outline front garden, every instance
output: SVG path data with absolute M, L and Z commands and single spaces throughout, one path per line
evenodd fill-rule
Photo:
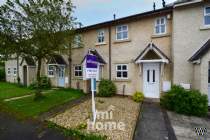
M 127 139 L 127 140 L 132 139 L 136 125 L 140 109 L 140 103 L 143 99 L 143 95 L 140 93 L 135 93 L 133 99 L 128 97 L 116 96 L 116 86 L 110 81 L 106 80 L 102 80 L 99 86 L 99 93 L 97 94 L 96 101 L 97 117 L 95 125 L 92 128 L 92 120 L 91 99 L 89 99 L 72 107 L 66 108 L 64 112 L 62 112 L 57 115 L 50 118 L 46 120 L 50 128 L 56 129 L 62 132 L 64 135 L 80 139 L 89 140 L 95 139 L 97 140 L 114 139 L 118 140 Z M 10 83 L 0 82 L 0 109 L 11 113 L 17 117 L 21 119 L 34 118 L 38 118 L 42 114 L 48 112 L 52 109 L 65 104 L 81 97 L 85 94 L 79 90 L 69 89 L 47 89 L 43 91 L 43 98 L 38 100 L 34 100 L 35 93 L 35 89 L 31 87 L 29 88 Z
M 39 116 L 42 113 L 46 112 L 55 107 L 66 103 L 72 100 L 77 99 L 85 95 L 84 94 L 84 93 L 78 90 L 70 89 L 45 90 L 43 93 L 44 95 L 42 99 L 34 101 L 34 90 L 29 89 L 29 88 L 13 84 L 2 82 L 0 84 L 0 98 L 1 110 L 2 110 L 13 113 L 13 114 L 17 115 L 16 117 L 24 119 L 26 118 L 35 117 Z M 15 97 L 19 97 L 17 99 L 13 98 Z M 29 96 L 24 96 L 27 95 Z
M 66 111 L 59 114 L 47 120 L 51 126 L 60 130 L 65 134 L 70 135 L 70 136 L 74 133 L 76 133 L 78 139 L 83 139 L 86 135 L 85 140 L 88 139 L 89 135 L 94 136 L 94 139 L 103 140 L 101 139 L 127 140 L 131 140 L 133 137 L 140 109 L 140 103 L 143 99 L 143 95 L 138 92 L 135 93 L 133 99 L 128 97 L 120 96 L 115 95 L 117 89 L 113 82 L 106 80 L 102 80 L 99 85 L 99 91 L 96 95 L 95 102 L 96 100 L 96 121 L 97 122 L 93 123 L 92 108 L 92 103 L 90 99 L 71 108 L 67 109 Z

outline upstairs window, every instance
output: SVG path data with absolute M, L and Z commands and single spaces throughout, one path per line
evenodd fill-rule
M 105 39 L 105 31 L 104 30 L 100 30 L 98 31 L 97 42 L 100 43 L 104 43 Z
M 74 67 L 74 76 L 77 77 L 82 77 L 82 66 L 80 65 L 78 65 Z
M 17 72 L 17 68 L 13 68 L 13 75 L 16 76 Z
M 73 48 L 78 48 L 82 47 L 82 39 L 81 35 L 76 35 L 74 38 Z
M 165 34 L 166 32 L 166 18 L 164 17 L 160 17 L 162 18 L 157 18 L 155 22 L 155 34 Z
M 119 25 L 121 26 L 117 26 L 116 29 L 116 40 L 124 40 L 128 39 L 128 25 Z
M 210 25 L 210 7 L 205 7 L 204 12 L 204 24 L 206 25 Z
M 116 69 L 117 79 L 127 79 L 128 77 L 128 65 L 126 64 L 118 64 L 117 66 L 116 64 Z
M 11 73 L 11 69 L 9 67 L 7 70 L 7 74 L 10 75 Z
M 53 77 L 54 75 L 54 66 L 50 65 L 48 65 L 48 75 L 49 77 Z

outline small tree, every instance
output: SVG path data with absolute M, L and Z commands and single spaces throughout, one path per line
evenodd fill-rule
M 24 27 L 24 31 L 26 31 L 26 36 L 27 42 L 25 40 L 22 52 L 26 55 L 33 57 L 37 62 L 37 74 L 36 74 L 38 86 L 36 93 L 36 98 L 42 96 L 40 88 L 40 81 L 42 61 L 47 58 L 51 57 L 56 53 L 65 48 L 66 39 L 70 36 L 74 36 L 74 28 L 76 25 L 75 18 L 72 17 L 73 9 L 74 8 L 70 0 L 66 1 L 67 0 L 27 0 L 23 1 L 17 0 L 7 0 L 6 7 L 10 9 L 10 13 L 18 19 L 22 21 L 21 27 Z M 71 38 L 69 41 L 71 45 Z
M 9 1 L 6 2 L 8 3 L 0 7 L 0 54 L 3 56 L 2 59 L 6 60 L 12 55 L 16 57 L 17 61 L 17 74 L 18 84 L 20 83 L 19 72 L 19 58 L 22 54 L 23 49 L 22 48 L 22 47 L 24 44 L 27 32 L 23 29 L 26 29 L 24 25 L 21 17 L 19 13 L 12 10 L 11 6 L 12 7 L 14 8 L 15 5 L 14 5 Z

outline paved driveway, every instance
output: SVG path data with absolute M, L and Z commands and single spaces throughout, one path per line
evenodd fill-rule
M 18 121 L 11 117 L 2 113 L 0 113 L 0 140 L 68 140 L 64 136 L 57 132 L 57 131 L 49 129 L 45 127 L 40 123 L 36 122 L 37 123 L 31 122 L 22 122 Z M 69 138 L 68 138 L 69 140 L 71 139 Z

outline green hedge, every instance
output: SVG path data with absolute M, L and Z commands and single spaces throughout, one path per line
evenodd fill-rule
M 110 97 L 115 95 L 117 91 L 116 85 L 112 82 L 113 81 L 103 79 L 103 80 L 100 81 L 99 86 L 99 91 L 97 95 L 103 97 Z
M 180 114 L 190 115 L 197 116 L 206 116 L 208 111 L 208 100 L 207 95 L 204 95 L 199 92 L 200 91 L 194 90 L 185 90 L 184 88 L 174 85 L 176 86 L 172 86 L 172 89 L 163 96 L 162 97 L 160 101 L 161 106 L 169 110 L 174 111 Z

